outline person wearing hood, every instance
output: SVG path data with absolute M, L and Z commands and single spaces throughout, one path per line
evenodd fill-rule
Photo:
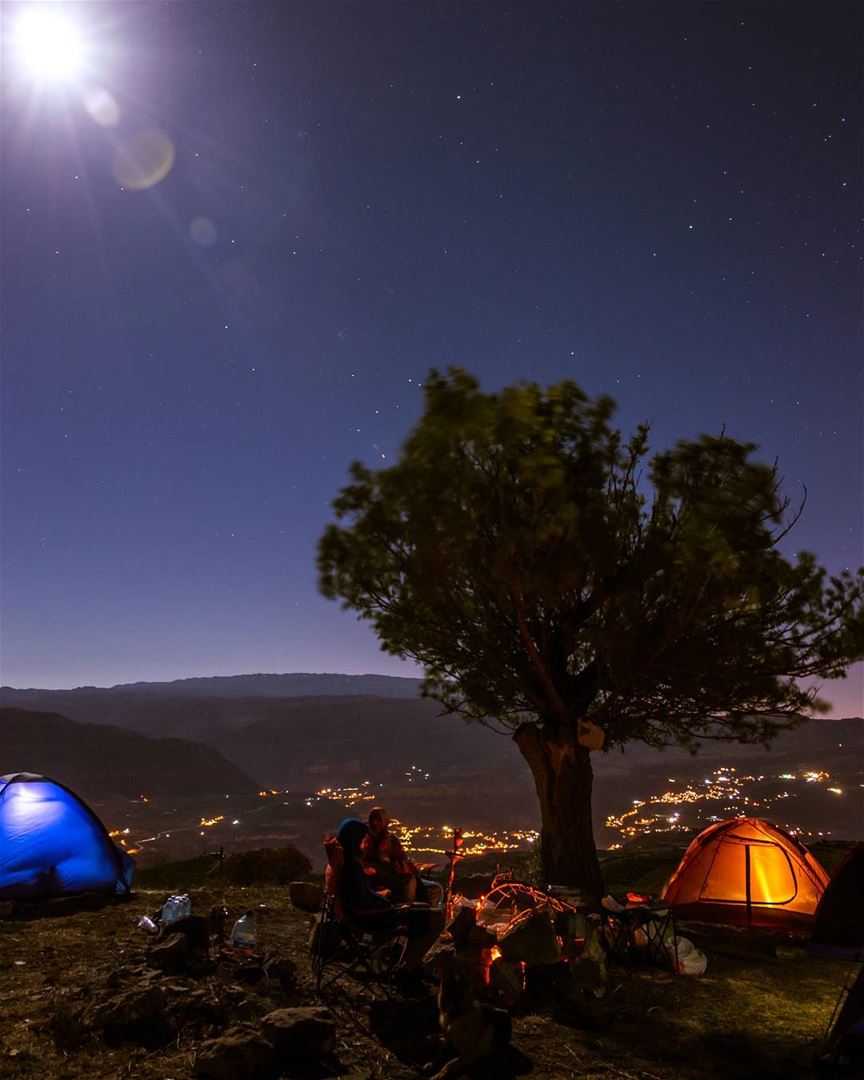
M 412 903 L 417 900 L 434 908 L 440 907 L 443 893 L 441 886 L 433 881 L 422 878 L 418 868 L 406 853 L 398 836 L 390 830 L 390 816 L 384 807 L 374 807 L 368 815 L 368 832 L 361 845 L 361 858 L 367 869 L 374 871 L 374 881 L 377 888 L 388 888 L 395 902 Z
M 340 899 L 346 915 L 352 924 L 363 930 L 389 932 L 405 926 L 408 942 L 399 968 L 406 973 L 418 970 L 424 955 L 441 934 L 444 924 L 444 913 L 424 905 L 395 904 L 372 889 L 361 859 L 361 846 L 368 832 L 368 825 L 360 820 L 348 818 L 342 822 L 337 833 L 337 839 L 343 850 L 340 890 Z

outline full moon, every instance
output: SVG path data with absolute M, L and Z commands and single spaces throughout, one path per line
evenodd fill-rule
M 14 47 L 16 55 L 23 70 L 31 77 L 41 81 L 70 82 L 83 72 L 85 56 L 85 45 L 80 33 L 73 23 L 65 16 L 54 11 L 31 10 L 22 14 L 15 27 Z

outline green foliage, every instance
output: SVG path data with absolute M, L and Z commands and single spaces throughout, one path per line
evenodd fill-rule
M 139 871 L 134 879 L 136 888 L 186 890 L 206 885 L 229 884 L 246 886 L 256 884 L 284 884 L 309 877 L 312 869 L 310 860 L 301 852 L 290 844 L 279 848 L 268 848 L 230 854 L 222 861 L 212 855 L 205 855 L 183 860 L 156 865 Z
M 572 738 L 576 719 L 589 716 L 606 730 L 607 748 L 636 738 L 652 745 L 691 744 L 700 736 L 764 742 L 804 710 L 822 708 L 809 679 L 841 677 L 849 663 L 864 656 L 864 574 L 831 576 L 806 552 L 789 561 L 777 547 L 797 517 L 780 493 L 777 469 L 754 460 L 755 447 L 720 435 L 682 441 L 649 460 L 648 427 L 641 424 L 628 440 L 611 423 L 615 405 L 609 397 L 592 400 L 569 380 L 546 388 L 528 382 L 487 395 L 469 373 L 451 368 L 445 375 L 432 371 L 425 385 L 426 407 L 395 465 L 376 471 L 354 462 L 350 481 L 333 504 L 339 524 L 330 524 L 319 541 L 320 590 L 371 622 L 385 650 L 425 667 L 425 692 L 465 718 L 512 726 L 537 719 L 551 738 Z

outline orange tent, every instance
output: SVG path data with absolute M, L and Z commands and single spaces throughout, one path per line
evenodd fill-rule
M 705 830 L 690 844 L 677 869 L 666 885 L 662 894 L 679 917 L 726 924 L 784 928 L 809 925 L 829 880 L 822 866 L 799 841 L 780 828 L 764 820 L 744 817 L 718 823 Z

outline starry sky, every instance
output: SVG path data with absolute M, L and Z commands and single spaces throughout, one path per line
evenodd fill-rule
M 812 549 L 832 571 L 862 562 L 862 11 L 856 3 L 337 3 L 127 3 L 60 4 L 87 43 L 86 79 L 41 85 L 18 70 L 10 28 L 29 4 L 4 3 L 2 170 L 2 681 L 10 685 L 55 687 L 260 671 L 416 672 L 380 652 L 372 632 L 316 593 L 315 546 L 350 461 L 392 462 L 422 403 L 421 383 L 430 366 L 466 365 L 489 390 L 517 380 L 575 378 L 591 393 L 612 393 L 623 429 L 651 420 L 654 449 L 709 431 L 758 442 L 765 460 L 779 459 L 787 493 L 808 503 L 784 550 Z M 836 715 L 861 714 L 861 669 L 830 692 Z

